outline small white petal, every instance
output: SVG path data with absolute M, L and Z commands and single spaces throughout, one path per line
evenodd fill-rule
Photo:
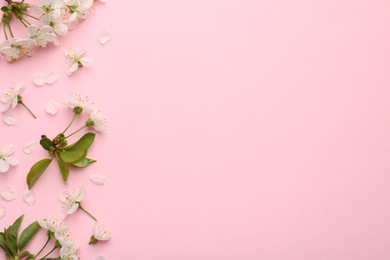
M 7 113 L 3 114 L 2 119 L 4 123 L 10 126 L 14 126 L 17 125 L 17 120 L 14 116 L 14 114 L 9 112 L 10 113 Z
M 37 143 L 35 142 L 29 142 L 25 144 L 23 148 L 24 153 L 29 154 L 33 153 L 34 152 L 35 152 L 37 145 Z
M 48 72 L 40 72 L 34 75 L 32 80 L 35 85 L 40 87 L 45 85 L 46 84 L 45 80 L 48 74 L 46 73 Z
M 104 175 L 96 174 L 95 174 L 90 176 L 90 181 L 95 184 L 98 185 L 104 185 L 106 180 L 106 178 Z
M 45 109 L 46 112 L 51 115 L 56 115 L 59 111 L 58 107 L 58 103 L 55 101 L 50 101 L 48 102 L 44 105 Z
M 0 205 L 0 219 L 4 217 L 6 213 L 6 208 L 2 205 Z
M 51 71 L 53 72 L 49 72 L 46 77 L 45 80 L 45 81 L 47 84 L 51 84 L 55 83 L 58 79 L 58 75 L 57 71 Z
M 10 167 L 9 163 L 7 163 L 4 159 L 0 159 L 0 173 L 4 173 L 8 171 Z
M 31 206 L 35 204 L 35 193 L 34 195 L 33 191 L 29 190 L 24 193 L 23 198 L 24 202 L 28 205 Z
M 104 45 L 111 40 L 111 33 L 107 31 L 101 31 L 99 34 L 99 41 L 101 45 Z
M 11 201 L 16 199 L 15 191 L 10 187 L 9 186 L 5 186 L 1 189 L 0 194 L 0 196 L 6 201 Z
M 104 256 L 99 256 L 95 258 L 97 259 L 95 260 L 106 260 L 109 259 Z

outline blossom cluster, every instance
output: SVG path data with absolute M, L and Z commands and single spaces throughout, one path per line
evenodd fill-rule
M 67 34 L 69 29 L 73 28 L 81 21 L 86 19 L 90 13 L 94 5 L 95 0 L 41 0 L 39 5 L 28 4 L 23 0 L 20 2 L 7 0 L 8 5 L 2 6 L 3 15 L 0 22 L 0 27 L 3 31 L 5 39 L 0 45 L 0 56 L 9 62 L 15 61 L 27 56 L 32 56 L 36 47 L 46 47 L 48 44 L 59 45 L 59 36 L 63 36 Z M 24 25 L 27 31 L 24 37 L 15 37 L 12 28 L 12 21 L 16 19 Z

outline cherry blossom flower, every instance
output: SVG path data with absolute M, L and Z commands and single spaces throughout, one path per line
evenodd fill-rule
M 13 62 L 13 61 L 21 59 L 24 56 L 32 56 L 33 54 L 31 46 L 31 42 L 30 39 L 10 39 L 12 40 L 7 40 L 0 44 L 0 54 L 4 55 L 5 59 L 9 62 Z
M 89 14 L 93 4 L 94 0 L 65 0 L 64 2 L 69 8 L 70 15 L 68 19 L 71 25 L 76 23 L 87 18 Z
M 83 97 L 77 94 L 71 93 L 68 98 L 62 101 L 62 103 L 72 109 L 76 114 L 80 114 L 83 111 L 87 111 L 85 112 L 92 113 L 94 110 L 93 105 L 94 104 L 90 102 L 88 96 L 84 97 Z
M 95 224 L 93 234 L 92 238 L 91 236 L 90 244 L 94 244 L 98 242 L 99 241 L 107 241 L 111 239 L 112 235 L 103 224 L 98 221 Z
M 2 104 L 1 111 L 3 112 L 7 111 L 10 107 L 14 108 L 18 105 L 19 101 L 19 98 L 21 94 L 26 88 L 26 86 L 21 84 L 17 84 L 19 85 L 12 86 L 8 92 L 4 92 L 0 94 L 0 100 L 3 105 Z
M 107 127 L 107 123 L 106 119 L 101 111 L 95 110 L 90 114 L 90 118 L 87 120 L 86 125 L 93 128 L 97 131 L 99 132 L 103 132 L 106 131 Z
M 68 226 L 60 219 L 56 218 L 46 218 L 38 220 L 38 224 L 43 228 L 48 230 L 49 231 L 59 235 L 61 232 L 61 234 L 66 231 L 68 230 Z
M 4 173 L 8 171 L 10 167 L 11 166 L 15 166 L 19 164 L 19 161 L 16 159 L 9 156 L 11 155 L 15 152 L 15 148 L 14 145 L 10 144 L 7 144 L 0 147 L 0 173 Z
M 62 203 L 64 204 L 63 207 L 62 212 L 64 219 L 68 215 L 70 215 L 76 212 L 79 207 L 80 203 L 84 198 L 86 193 L 84 189 L 82 187 L 78 187 L 71 192 L 66 191 L 61 194 L 59 198 Z
M 41 22 L 45 24 L 54 21 L 61 19 L 64 14 L 64 8 L 65 6 L 63 0 L 39 0 L 42 4 L 42 6 L 33 6 L 33 9 L 39 13 L 40 18 Z
M 48 43 L 54 43 L 54 45 L 58 45 L 59 44 L 57 36 L 53 31 L 53 29 L 51 26 L 45 25 L 40 28 L 34 25 L 30 25 L 27 30 L 28 30 L 28 35 L 32 42 L 34 44 L 40 47 L 46 47 Z
M 75 49 L 77 48 L 73 48 L 66 51 L 65 54 L 66 59 L 68 60 L 70 64 L 67 73 L 70 76 L 80 68 L 86 67 L 90 67 L 93 63 L 92 59 L 84 57 L 83 57 L 86 52 L 85 48 Z
M 63 246 L 60 250 L 60 258 L 63 260 L 77 260 L 81 259 L 79 257 L 80 252 L 79 245 L 75 243 L 72 244 L 68 246 Z

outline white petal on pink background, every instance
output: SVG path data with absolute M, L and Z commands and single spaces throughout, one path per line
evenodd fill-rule
M 35 85 L 40 87 L 45 85 L 46 84 L 45 82 L 46 72 L 40 72 L 34 75 L 33 76 L 32 80 Z
M 104 256 L 100 256 L 96 257 L 96 260 L 106 260 L 108 259 Z
M 6 213 L 6 208 L 2 205 L 0 205 L 0 219 L 4 217 Z
M 48 84 L 54 84 L 58 79 L 58 72 L 56 71 L 51 71 L 53 72 L 49 72 L 46 77 L 45 82 Z
M 14 189 L 12 189 L 12 188 L 8 186 L 4 186 L 0 191 L 0 196 L 6 201 L 11 201 L 16 199 L 16 197 Z
M 58 102 L 54 101 L 50 101 L 46 103 L 45 103 L 44 107 L 46 112 L 51 115 L 56 115 L 59 111 L 58 106 L 59 106 Z
M 31 153 L 35 152 L 36 149 L 38 144 L 35 142 L 29 142 L 25 144 L 23 148 L 24 153 L 29 154 L 33 154 Z
M 33 191 L 29 190 L 24 193 L 23 198 L 24 202 L 28 205 L 31 206 L 35 204 L 35 193 L 34 195 Z
M 58 75 L 57 71 L 46 72 L 45 70 L 34 75 L 32 80 L 35 85 L 41 87 L 47 84 L 54 84 L 58 79 Z
M 98 185 L 104 185 L 106 180 L 106 177 L 103 175 L 99 174 L 95 174 L 90 176 L 90 181 L 95 184 Z
M 2 114 L 2 119 L 5 124 L 9 126 L 16 126 L 18 121 L 15 117 L 14 113 L 9 112 Z
M 107 31 L 101 31 L 99 34 L 99 41 L 101 45 L 105 45 L 107 43 L 111 40 L 111 33 Z

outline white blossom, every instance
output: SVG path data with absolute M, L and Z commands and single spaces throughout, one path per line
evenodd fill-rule
M 10 167 L 11 166 L 15 166 L 19 164 L 19 161 L 16 159 L 12 157 L 9 157 L 15 152 L 15 148 L 14 145 L 10 144 L 7 144 L 0 147 L 0 173 L 4 173 L 8 171 Z

